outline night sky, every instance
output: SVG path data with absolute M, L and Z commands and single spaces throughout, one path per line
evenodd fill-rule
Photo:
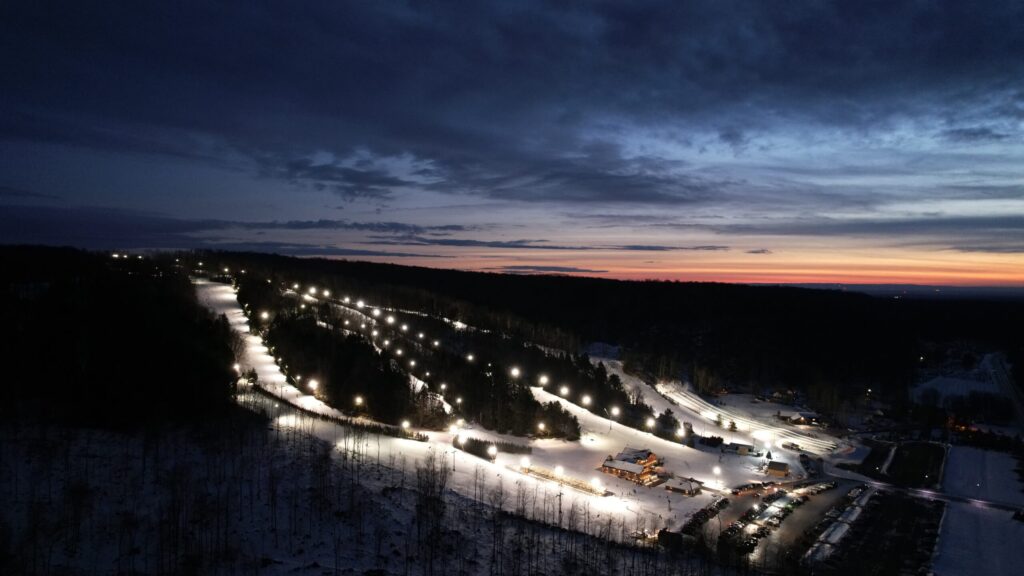
M 63 244 L 106 249 L 222 247 L 493 271 L 571 273 L 611 277 L 756 282 L 812 282 L 1024 285 L 1024 4 L 1017 2 L 786 1 L 548 2 L 201 2 L 3 2 L 0 16 L 0 241 Z

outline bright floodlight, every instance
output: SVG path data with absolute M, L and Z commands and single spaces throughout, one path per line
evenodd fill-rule
M 406 430 L 410 428 L 411 425 L 409 421 L 407 420 L 403 420 L 401 424 L 401 427 Z
M 591 403 L 591 397 L 588 395 L 584 395 L 581 400 L 583 405 L 588 407 Z
M 602 485 L 601 480 L 595 477 L 591 479 L 591 483 L 592 487 L 596 490 L 602 490 Z
M 554 470 L 555 474 L 559 476 L 561 476 L 564 474 L 564 470 L 563 466 L 559 465 L 557 465 Z
M 721 473 L 721 468 L 718 466 L 714 466 L 713 469 L 713 473 L 715 476 L 719 476 Z
M 620 412 L 620 409 L 616 406 L 615 406 L 611 408 L 611 414 L 614 418 L 615 417 L 619 416 Z
M 223 269 L 224 273 L 228 273 L 229 272 L 229 268 L 226 267 Z
M 356 307 L 359 308 L 363 308 L 365 305 L 364 301 L 360 300 L 359 299 L 356 303 Z
M 314 379 L 310 379 L 307 383 L 308 387 L 312 390 L 316 390 L 318 387 L 318 381 Z
M 241 368 L 240 365 L 241 364 L 236 363 L 234 364 L 233 365 L 233 369 L 237 372 L 239 372 Z
M 462 399 L 463 398 L 459 397 L 456 400 L 457 405 L 462 403 Z
M 293 285 L 293 290 L 298 290 L 300 284 L 296 283 L 294 284 Z
M 416 361 L 414 360 L 410 360 L 409 364 L 411 367 L 415 367 L 416 363 Z
M 685 428 L 681 426 L 677 429 L 676 434 L 679 437 L 684 437 L 685 435 Z
M 328 290 L 323 290 L 322 294 L 323 294 L 324 297 L 329 297 L 330 295 L 330 291 Z M 243 272 L 244 274 L 244 271 Z
M 387 347 L 388 345 L 389 347 L 390 341 L 386 339 L 385 339 L 383 342 L 383 346 Z
M 317 291 L 315 287 L 311 287 L 308 289 L 308 293 L 311 295 L 315 295 Z
M 510 373 L 512 377 L 517 378 L 520 376 L 520 370 L 518 367 L 515 367 L 511 368 Z
M 360 406 L 363 404 L 363 400 L 362 396 L 361 396 L 356 395 L 354 399 L 354 402 L 356 406 Z
M 546 427 L 545 423 L 543 422 L 541 422 L 537 424 L 537 428 L 541 431 L 544 431 Z
M 347 304 L 348 303 L 350 303 L 350 297 L 347 296 L 343 298 L 343 302 Z
M 455 424 L 449 426 L 449 432 L 453 435 L 457 434 L 458 430 L 458 428 Z
M 570 391 L 568 387 L 563 385 L 560 389 L 560 393 L 563 397 L 568 395 Z
M 446 383 L 442 383 L 441 382 L 440 387 L 441 390 L 445 390 L 447 386 Z
M 460 436 L 459 434 L 458 440 L 459 444 L 464 446 L 467 441 L 467 437 L 468 438 L 465 434 L 461 434 Z
M 522 456 L 520 463 L 522 468 L 529 468 L 530 466 L 530 460 L 528 457 L 524 456 L 523 458 Z
M 498 451 L 497 447 L 494 445 L 490 445 L 487 450 L 488 455 L 492 458 L 493 458 L 497 455 Z
M 460 427 L 466 426 L 465 425 L 465 421 L 463 418 L 459 418 L 458 420 L 457 418 L 456 424 Z
M 366 328 L 366 324 L 365 323 L 361 323 L 360 325 L 360 329 L 364 329 Z
M 547 375 L 541 375 L 539 378 L 539 382 L 542 387 L 547 385 L 549 381 L 549 379 Z
M 472 354 L 468 354 L 466 358 L 467 358 L 468 361 L 472 362 L 474 359 L 474 355 Z
M 417 339 L 423 339 L 425 337 L 424 333 L 420 332 L 417 337 L 419 338 Z
M 265 311 L 264 310 L 261 314 L 261 319 L 266 320 L 269 318 L 269 312 Z
M 437 347 L 441 343 L 437 340 L 434 340 L 433 342 L 433 346 Z
M 386 321 L 389 325 L 394 323 L 395 322 L 395 318 L 392 316 L 390 315 L 386 317 Z
M 651 417 L 646 418 L 646 423 L 645 423 L 647 428 L 653 428 L 655 424 L 655 419 Z
M 382 312 L 378 309 L 374 309 L 371 314 L 375 317 L 379 317 L 381 313 Z
M 401 326 L 401 330 L 403 331 L 407 331 L 408 330 L 408 326 L 406 324 L 402 324 Z
M 401 356 L 403 353 L 404 352 L 400 349 L 397 349 L 396 351 L 396 355 Z
M 377 330 L 373 330 L 371 333 L 371 335 L 375 337 L 378 336 L 378 332 Z

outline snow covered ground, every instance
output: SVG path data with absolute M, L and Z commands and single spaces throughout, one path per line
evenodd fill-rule
M 1024 506 L 1024 485 L 1020 481 L 1015 470 L 1017 463 L 1016 459 L 1008 453 L 965 446 L 951 446 L 946 464 L 943 484 L 944 492 L 953 495 Z
M 1010 512 L 962 503 L 948 503 L 946 509 L 933 563 L 933 573 L 937 576 L 955 576 L 973 574 L 992 576 L 1008 576 L 1020 574 L 1020 547 L 1024 540 L 1024 522 L 1013 520 Z
M 722 455 L 716 450 L 693 449 L 602 418 L 540 388 L 532 388 L 535 397 L 542 402 L 556 401 L 579 418 L 582 434 L 579 442 L 545 439 L 528 441 L 534 451 L 529 457 L 532 464 L 552 469 L 562 466 L 565 476 L 586 482 L 598 479 L 612 495 L 602 496 L 567 489 L 559 483 L 522 474 L 518 469 L 522 456 L 518 454 L 499 454 L 493 464 L 452 448 L 453 435 L 447 431 L 425 432 L 431 440 L 422 442 L 389 437 L 374 437 L 374 448 L 381 459 L 406 459 L 411 467 L 432 452 L 443 455 L 454 470 L 449 486 L 463 496 L 481 499 L 480 482 L 493 486 L 499 483 L 522 486 L 541 495 L 565 493 L 566 500 L 588 508 L 595 516 L 595 527 L 605 520 L 645 525 L 653 531 L 666 526 L 677 527 L 696 510 L 707 504 L 712 496 L 708 494 L 693 498 L 666 491 L 662 487 L 648 488 L 597 471 L 605 458 L 627 446 L 650 449 L 664 458 L 666 469 L 686 477 L 694 477 L 720 489 L 766 478 L 759 468 L 763 459 L 736 455 Z M 246 344 L 242 366 L 256 368 L 261 384 L 279 396 L 315 412 L 338 416 L 339 412 L 288 384 L 261 340 L 249 332 L 247 321 L 230 286 L 198 280 L 196 285 L 200 301 L 218 313 L 226 314 L 233 328 L 243 334 Z M 339 426 L 330 422 L 317 421 L 310 424 L 310 431 L 318 437 L 334 442 L 340 435 Z M 465 431 L 471 437 L 527 443 L 527 439 L 502 436 L 479 428 Z M 775 460 L 789 461 L 794 470 L 800 471 L 795 455 L 779 453 Z M 655 401 L 658 395 L 641 382 Z M 664 408 L 672 405 L 663 399 Z

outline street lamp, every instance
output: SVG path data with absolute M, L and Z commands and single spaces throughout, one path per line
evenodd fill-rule
M 589 406 L 591 403 L 591 397 L 588 395 L 584 395 L 581 400 L 583 406 Z
M 554 470 L 555 475 L 560 477 L 564 474 L 564 470 L 563 466 L 559 465 L 557 465 Z
M 411 425 L 409 421 L 410 420 L 403 420 L 401 423 L 401 427 L 405 430 L 409 429 Z
M 466 357 L 467 361 L 471 362 L 474 361 L 474 355 L 472 354 L 468 354 Z
M 363 397 L 358 395 L 354 397 L 354 402 L 356 406 L 362 406 L 364 402 Z
M 570 390 L 568 386 L 563 385 L 560 389 L 559 391 L 561 396 L 566 396 L 569 394 Z
M 498 453 L 498 448 L 494 445 L 490 445 L 487 450 L 487 453 L 489 457 L 493 460 L 495 459 Z
M 529 470 L 530 466 L 530 460 L 528 457 L 524 456 L 525 457 L 522 457 L 520 462 L 521 468 L 526 469 L 524 470 Z
M 330 295 L 330 291 L 328 290 L 323 290 L 322 294 L 323 294 L 324 297 L 329 297 Z M 244 274 L 244 271 L 243 272 Z
M 381 313 L 380 309 L 375 309 L 377 308 L 373 309 L 372 314 L 375 317 L 379 317 Z
M 312 390 L 317 390 L 319 384 L 317 380 L 315 379 L 311 379 L 307 382 L 307 386 Z
M 653 429 L 655 425 L 655 419 L 652 417 L 648 417 L 645 423 L 647 428 L 649 429 Z
M 539 382 L 542 388 L 548 384 L 549 380 L 548 376 L 542 374 L 539 378 Z
M 236 372 L 240 372 L 241 371 L 241 367 L 240 364 L 236 363 L 234 365 L 233 363 L 233 368 Z
M 262 311 L 260 317 L 262 318 L 261 319 L 265 320 L 269 319 L 269 312 L 265 311 Z
M 511 368 L 510 373 L 513 378 L 518 378 L 520 375 L 520 370 L 518 367 L 515 367 Z
M 539 422 L 537 425 L 538 430 L 542 432 L 544 432 L 546 427 L 544 422 Z

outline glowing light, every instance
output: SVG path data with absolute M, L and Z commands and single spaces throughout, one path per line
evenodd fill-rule
M 468 354 L 466 358 L 467 358 L 467 360 L 471 362 L 474 361 L 474 355 L 472 354 Z
M 547 375 L 541 375 L 538 380 L 539 380 L 539 383 L 542 387 L 547 385 L 549 381 L 549 379 Z
M 590 405 L 592 400 L 590 396 L 588 395 L 584 395 L 581 400 L 581 401 L 584 406 L 588 406 Z
M 292 290 L 297 290 L 299 289 L 299 285 L 298 283 L 294 283 L 292 288 L 294 289 Z
M 314 379 L 310 379 L 307 383 L 308 387 L 312 390 L 316 390 L 317 389 L 319 384 L 317 380 Z
M 425 335 L 423 335 L 425 334 L 421 332 L 417 335 L 418 339 L 423 339 Z
M 408 331 L 408 327 L 406 324 L 402 324 L 401 326 L 401 330 L 404 331 Z
M 714 466 L 713 469 L 713 473 L 715 476 L 719 476 L 721 473 L 721 468 L 718 466 Z
M 365 304 L 363 300 L 357 300 L 356 305 L 356 307 L 361 309 L 362 308 L 366 305 Z
M 343 324 L 346 326 L 350 325 L 348 320 L 344 320 Z
M 203 262 L 201 260 L 199 263 L 198 261 L 198 266 L 201 267 L 203 266 Z
M 646 426 L 648 429 L 652 429 L 655 425 L 656 421 L 653 417 L 648 417 L 645 422 Z
M 314 287 L 310 287 L 307 292 L 311 295 L 315 295 L 317 291 L 318 290 Z
M 388 325 L 394 324 L 395 320 L 396 319 L 392 316 L 390 315 L 386 317 L 386 321 Z
M 601 482 L 599 478 L 594 477 L 591 481 L 591 484 L 594 489 L 599 491 L 603 491 L 603 487 Z
M 223 269 L 224 273 L 229 273 L 229 268 L 226 267 Z
M 438 347 L 440 343 L 438 340 L 434 340 L 433 345 L 434 347 Z
M 361 323 L 360 325 L 360 329 L 364 329 L 366 328 L 366 324 L 365 323 Z
M 416 363 L 416 361 L 415 360 L 411 360 L 410 359 L 409 364 L 411 367 L 415 367 Z
M 456 400 L 456 404 L 459 404 L 459 406 L 462 402 L 462 398 L 460 397 L 459 396 Z
M 468 437 L 464 434 L 460 434 L 458 438 L 458 440 L 459 444 L 464 446 L 467 441 Z
M 440 390 L 445 390 L 447 387 L 446 383 L 441 383 L 440 386 Z
M 517 378 L 519 377 L 521 373 L 519 368 L 518 367 L 515 367 L 511 368 L 510 373 L 513 378 Z
M 498 450 L 496 446 L 494 445 L 490 445 L 487 450 L 488 455 L 492 458 L 492 459 L 496 457 Z
M 378 336 L 378 331 L 376 330 L 372 330 L 371 335 L 375 337 Z
M 401 427 L 404 429 L 408 430 L 409 429 L 411 425 L 409 421 L 407 420 L 403 420 L 401 423 Z
M 362 397 L 357 395 L 354 399 L 354 402 L 356 406 L 362 406 L 364 401 Z
M 300 307 L 301 309 L 305 309 L 306 307 L 306 305 L 305 304 L 301 304 Z
M 233 368 L 236 372 L 240 372 L 241 368 L 240 364 L 236 363 L 234 365 L 233 363 Z
M 449 432 L 453 435 L 457 434 L 458 430 L 458 428 L 455 424 L 449 426 Z
M 328 290 L 323 290 L 323 293 L 322 293 L 324 297 L 329 297 L 330 295 L 330 291 Z M 244 274 L 244 269 L 243 272 Z
M 375 317 L 379 317 L 381 313 L 380 309 L 373 309 L 371 314 Z
M 686 432 L 684 426 L 683 428 L 682 426 L 678 428 L 676 432 L 676 436 L 681 438 L 685 436 Z
M 261 319 L 265 320 L 269 319 L 269 312 L 265 311 L 263 311 L 260 316 L 261 316 Z
M 463 418 L 459 418 L 458 420 L 457 418 L 456 424 L 460 427 L 466 426 L 465 425 L 465 421 Z
M 569 394 L 570 390 L 568 386 L 563 385 L 560 389 L 559 391 L 561 396 L 566 396 Z
M 555 474 L 558 476 L 562 476 L 564 473 L 564 467 L 560 465 L 557 465 L 554 470 Z
M 544 422 L 541 422 L 537 424 L 538 431 L 539 430 L 543 432 L 545 430 L 546 426 Z
M 401 349 L 396 349 L 396 355 L 400 356 L 404 353 L 403 352 Z
M 521 467 L 525 469 L 529 468 L 531 463 L 529 458 L 525 456 L 521 458 L 520 463 Z
M 350 297 L 347 296 L 343 298 L 343 302 L 347 304 L 350 303 Z

